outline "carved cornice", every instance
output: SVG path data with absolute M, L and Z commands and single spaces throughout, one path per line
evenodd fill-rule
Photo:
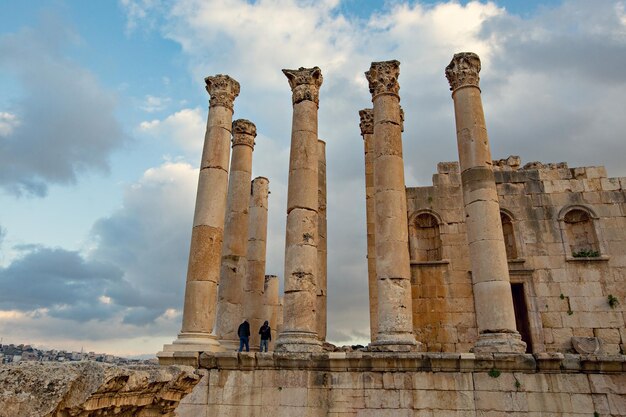
M 365 72 L 365 74 L 369 84 L 369 90 L 372 96 L 372 99 L 381 94 L 388 94 L 398 96 L 400 87 L 398 81 L 400 61 L 395 60 L 390 61 L 374 62 L 371 63 L 370 71 Z
M 233 110 L 234 99 L 240 94 L 240 86 L 238 82 L 229 76 L 227 75 L 218 74 L 219 75 L 205 77 L 206 89 L 210 96 L 210 107 L 218 106 L 222 106 Z
M 363 109 L 359 111 L 360 121 L 360 125 L 361 135 L 373 134 L 374 126 L 373 113 L 373 109 Z
M 319 105 L 319 90 L 323 82 L 322 72 L 318 66 L 311 68 L 305 68 L 301 67 L 297 70 L 283 69 L 282 71 L 288 79 L 289 84 L 292 90 L 292 101 L 294 105 L 302 101 L 307 100 L 312 101 Z
M 477 54 L 470 52 L 463 52 L 455 54 L 452 60 L 445 70 L 445 74 L 450 86 L 450 90 L 454 91 L 462 87 L 471 86 L 479 88 L 479 83 L 480 79 L 479 74 L 481 67 L 480 59 Z
M 236 119 L 232 124 L 232 133 L 233 131 L 232 145 L 233 147 L 239 145 L 245 145 L 250 147 L 254 149 L 254 139 L 257 135 L 256 130 L 256 126 L 251 121 L 244 119 Z

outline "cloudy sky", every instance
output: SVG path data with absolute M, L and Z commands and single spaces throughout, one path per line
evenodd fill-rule
M 401 62 L 400 93 L 405 115 L 404 151 L 407 186 L 429 185 L 437 162 L 457 159 L 452 102 L 443 70 L 455 52 L 474 51 L 482 57 L 481 88 L 494 159 L 516 154 L 527 161 L 568 162 L 570 166 L 606 165 L 610 176 L 626 176 L 626 116 L 626 1 L 485 1 L 261 0 L 129 0 L 90 2 L 74 0 L 7 0 L 0 2 L 0 336 L 4 343 L 31 343 L 40 346 L 131 355 L 156 352 L 180 330 L 184 284 L 199 163 L 208 101 L 202 78 L 221 72 L 239 80 L 242 92 L 235 102 L 235 117 L 253 120 L 258 130 L 252 175 L 269 177 L 271 189 L 267 273 L 282 276 L 291 107 L 291 93 L 281 68 L 320 66 L 325 79 L 320 94 L 319 136 L 326 140 L 328 165 L 329 341 L 341 344 L 367 341 L 369 335 L 366 261 L 363 147 L 358 126 L 358 110 L 372 106 L 364 74 L 372 61 L 397 59 Z

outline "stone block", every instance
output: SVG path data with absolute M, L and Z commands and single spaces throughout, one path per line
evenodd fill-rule
M 503 391 L 510 392 L 515 386 L 515 377 L 513 373 L 501 373 L 497 378 L 491 377 L 488 373 L 476 372 L 474 375 L 474 384 L 476 392 L 483 391 Z
M 605 415 L 610 413 L 609 403 L 608 402 L 607 395 L 603 394 L 592 394 L 591 396 L 593 401 L 594 409 L 597 412 L 601 415 Z
M 586 178 L 589 179 L 593 179 L 606 178 L 607 176 L 606 168 L 603 166 L 593 166 L 589 167 L 585 167 L 586 174 Z
M 626 395 L 626 374 L 611 375 L 591 374 L 588 376 L 592 394 L 593 393 L 598 394 L 611 394 Z
M 620 179 L 618 178 L 601 178 L 600 181 L 601 185 L 601 189 L 604 191 L 611 191 L 620 190 L 621 188 Z
M 562 413 L 562 415 L 570 415 L 573 411 L 570 397 L 568 393 L 532 392 L 528 394 L 528 409 L 532 412 L 539 412 L 544 413 L 549 412 L 558 413 Z
M 583 374 L 568 374 L 563 373 L 559 374 L 555 374 L 547 375 L 550 385 L 549 391 L 556 392 L 586 394 L 591 393 L 589 381 L 587 375 Z
M 307 399 L 308 395 L 306 387 L 296 388 L 286 387 L 282 387 L 282 389 L 279 389 L 280 393 L 280 400 L 279 404 L 282 406 L 288 406 L 301 407 L 305 404 L 307 404 Z
M 365 408 L 373 409 L 390 408 L 394 408 L 396 409 L 400 407 L 400 395 L 398 390 L 374 389 L 364 389 Z
M 474 398 L 476 410 L 492 410 L 502 412 L 513 411 L 513 404 L 510 392 L 480 390 L 475 392 Z
M 206 405 L 194 404 L 189 404 L 181 402 L 178 406 L 175 411 L 175 417 L 208 417 L 208 408 L 210 408 Z
M 603 343 L 616 344 L 620 344 L 621 340 L 620 332 L 618 328 L 609 328 L 607 329 L 599 328 L 594 330 L 593 328 L 594 336 L 600 338 Z M 624 326 L 619 326 L 622 327 Z

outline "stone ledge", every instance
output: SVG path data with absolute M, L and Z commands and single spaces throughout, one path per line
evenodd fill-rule
M 441 259 L 443 260 L 427 261 L 418 261 L 412 260 L 410 261 L 410 265 L 429 266 L 431 266 L 446 265 L 450 263 L 450 260 L 446 259 Z
M 601 255 L 603 256 L 593 257 L 578 257 L 566 256 L 566 261 L 569 262 L 592 262 L 605 261 L 609 261 L 610 257 L 606 255 Z
M 626 355 L 586 355 L 551 353 L 523 354 L 488 353 L 419 353 L 415 352 L 403 353 L 375 352 L 305 353 L 286 353 L 280 352 L 258 353 L 234 352 L 208 353 L 200 354 L 199 363 L 201 368 L 210 369 L 239 370 L 314 370 L 337 371 L 420 371 L 443 372 L 464 372 L 487 371 L 491 369 L 532 373 L 537 372 L 581 373 L 621 373 L 626 371 Z

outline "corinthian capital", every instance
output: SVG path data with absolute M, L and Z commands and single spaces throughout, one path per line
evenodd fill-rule
M 222 106 L 233 110 L 234 99 L 239 95 L 240 90 L 240 86 L 238 82 L 229 76 L 227 75 L 218 74 L 219 75 L 205 77 L 206 89 L 210 96 L 210 107 L 217 106 Z
M 445 74 L 450 86 L 450 90 L 454 91 L 461 87 L 472 86 L 479 88 L 479 73 L 481 69 L 480 59 L 477 54 L 470 52 L 463 52 L 455 54 L 452 60 L 445 70 Z
M 245 145 L 250 147 L 254 149 L 254 139 L 257 135 L 256 130 L 256 126 L 251 121 L 244 119 L 236 119 L 232 124 L 232 133 L 233 131 L 232 145 L 233 147 L 239 145 Z
M 359 111 L 360 121 L 360 125 L 361 135 L 369 134 L 373 134 L 374 126 L 373 113 L 373 109 L 363 109 Z
M 390 61 L 374 62 L 371 63 L 370 71 L 365 72 L 365 74 L 369 84 L 369 89 L 373 100 L 377 95 L 384 94 L 389 94 L 398 96 L 398 94 L 400 87 L 398 81 L 400 61 L 395 60 Z
M 306 100 L 312 101 L 319 105 L 319 90 L 323 82 L 322 72 L 318 66 L 311 68 L 305 68 L 301 67 L 297 70 L 283 69 L 282 71 L 288 79 L 289 84 L 292 90 L 292 100 L 294 105 L 299 102 Z

